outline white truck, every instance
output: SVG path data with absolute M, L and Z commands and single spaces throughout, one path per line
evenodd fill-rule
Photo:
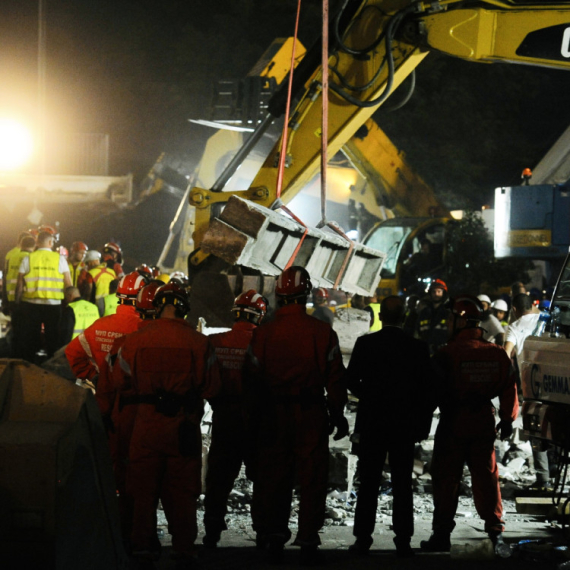
M 522 410 L 524 431 L 528 435 L 546 440 L 566 450 L 570 449 L 570 252 L 566 258 L 555 288 L 549 314 L 545 313 L 541 317 L 536 330 L 525 340 L 520 368 L 524 401 Z

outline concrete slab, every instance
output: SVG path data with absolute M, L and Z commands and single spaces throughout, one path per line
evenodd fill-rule
M 202 250 L 218 257 L 230 264 L 248 267 L 273 276 L 279 275 L 294 255 L 295 264 L 306 267 L 315 287 L 337 288 L 343 292 L 371 296 L 376 288 L 385 254 L 359 243 L 352 244 L 328 227 L 322 229 L 308 228 L 281 213 L 232 195 L 220 216 L 212 221 L 201 243 Z
M 552 501 L 552 497 L 516 497 L 516 508 L 517 512 L 523 514 L 538 515 L 546 517 L 554 517 L 556 513 L 556 508 Z

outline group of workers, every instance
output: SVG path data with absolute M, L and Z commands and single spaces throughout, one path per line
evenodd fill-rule
M 378 494 L 385 459 L 389 456 L 394 498 L 393 515 L 397 556 L 412 557 L 413 515 L 412 475 L 415 444 L 429 436 L 434 409 L 440 409 L 432 466 L 434 502 L 433 535 L 420 544 L 425 551 L 449 551 L 464 462 L 472 473 L 475 506 L 494 545 L 501 545 L 504 527 L 494 438 L 508 439 L 518 412 L 516 372 L 497 331 L 491 343 L 480 324 L 488 315 L 490 300 L 463 294 L 448 303 L 446 283 L 436 279 L 416 309 L 414 335 L 406 332 L 406 322 L 412 316 L 403 299 L 393 295 L 379 302 L 380 329 L 357 339 L 347 370 L 344 366 L 325 288 L 313 291 L 309 273 L 296 265 L 284 270 L 275 283 L 276 309 L 267 319 L 268 301 L 253 289 L 238 296 L 233 306 L 234 324 L 230 331 L 206 337 L 192 328 L 185 318 L 190 308 L 189 289 L 183 278 L 160 280 L 150 267 L 142 266 L 118 280 L 116 312 L 96 318 L 68 343 L 65 353 L 75 376 L 94 391 L 110 441 L 124 540 L 141 569 L 154 567 L 161 550 L 156 531 L 156 511 L 160 500 L 168 521 L 177 568 L 190 568 L 195 563 L 196 507 L 201 488 L 202 442 L 200 424 L 206 399 L 213 409 L 212 436 L 205 487 L 204 546 L 215 549 L 225 528 L 226 502 L 243 463 L 253 484 L 252 520 L 257 546 L 277 561 L 291 536 L 288 524 L 294 485 L 299 489 L 299 524 L 294 544 L 300 547 L 302 565 L 319 563 L 319 532 L 324 523 L 327 490 L 329 435 L 338 440 L 348 436 L 349 428 L 344 413 L 348 389 L 360 400 L 353 437 L 359 458 L 360 485 L 355 516 L 353 554 L 366 554 L 372 545 Z M 41 230 L 30 252 L 23 253 L 27 236 L 22 236 L 17 276 L 12 270 L 12 255 L 7 256 L 5 281 L 9 312 L 21 320 L 32 308 L 21 309 L 20 304 L 60 306 L 66 286 L 72 287 L 70 266 L 79 259 L 74 246 L 68 260 L 53 249 L 54 235 Z M 120 258 L 105 259 L 105 271 L 90 273 L 96 291 L 100 273 L 120 271 Z M 513 325 L 506 334 L 506 349 L 519 349 L 521 335 Z M 312 291 L 315 310 L 312 317 L 305 310 Z M 49 313 L 36 317 L 44 325 L 47 342 Z M 527 313 L 518 308 L 519 295 L 512 304 L 519 320 Z M 498 398 L 499 424 L 495 418 L 494 398 Z M 17 287 L 9 289 L 15 274 Z
M 59 348 L 63 347 L 101 316 L 113 314 L 117 307 L 117 287 L 123 275 L 123 254 L 119 245 L 113 242 L 106 243 L 101 251 L 89 250 L 85 242 L 75 241 L 69 250 L 58 244 L 59 236 L 56 228 L 47 224 L 20 233 L 17 245 L 7 253 L 2 274 L 2 313 L 10 316 L 11 324 L 9 336 L 10 344 L 9 355 L 32 362 L 51 357 Z M 158 276 L 161 272 L 144 264 L 137 268 Z M 169 276 L 160 275 L 160 279 L 167 280 Z
M 205 487 L 204 546 L 215 548 L 225 527 L 226 502 L 243 463 L 254 486 L 251 512 L 258 548 L 267 550 L 272 558 L 279 558 L 291 536 L 288 526 L 294 484 L 300 485 L 299 527 L 295 543 L 301 547 L 302 563 L 312 564 L 318 559 L 319 532 L 324 523 L 328 478 L 328 449 L 329 433 L 338 439 L 348 436 L 348 423 L 343 413 L 347 398 L 343 365 L 337 335 L 329 324 L 306 314 L 306 306 L 312 288 L 309 275 L 303 267 L 291 267 L 282 273 L 275 286 L 278 308 L 265 323 L 269 302 L 253 289 L 238 296 L 233 306 L 234 324 L 231 330 L 207 337 L 195 331 L 184 318 L 190 308 L 188 288 L 175 278 L 165 285 L 135 272 L 125 275 L 118 286 L 119 306 L 115 315 L 100 318 L 67 346 L 66 355 L 74 374 L 93 388 L 108 433 L 115 474 L 124 537 L 140 568 L 154 568 L 161 549 L 156 534 L 156 512 L 160 500 L 167 518 L 178 569 L 192 567 L 195 561 L 196 503 L 201 491 L 202 450 L 200 422 L 207 399 L 213 409 L 212 436 Z

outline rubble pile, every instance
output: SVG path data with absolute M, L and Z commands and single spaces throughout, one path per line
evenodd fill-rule
M 527 516 L 516 512 L 514 499 L 515 494 L 534 482 L 534 476 L 532 470 L 532 452 L 529 441 L 510 445 L 501 441 L 498 453 L 502 461 L 498 463 L 503 493 L 504 510 L 508 521 L 525 521 Z M 433 508 L 431 476 L 429 472 L 433 450 L 434 442 L 431 438 L 416 446 L 413 476 L 414 494 L 414 509 L 415 517 L 425 520 L 431 520 Z M 354 512 L 358 490 L 358 475 L 354 480 L 353 486 L 346 480 L 339 484 L 339 469 L 336 468 L 330 483 L 333 487 L 327 497 L 325 526 L 354 526 Z M 229 529 L 246 531 L 251 525 L 250 511 L 253 485 L 245 476 L 243 468 L 228 501 L 228 513 L 226 520 Z M 389 465 L 387 465 L 378 500 L 377 521 L 381 524 L 391 525 L 393 497 L 390 482 Z M 457 516 L 466 518 L 477 517 L 472 498 L 471 479 L 468 469 L 465 467 Z M 334 453 L 335 457 L 334 464 L 346 466 L 356 464 L 348 450 L 343 450 L 344 460 L 338 457 L 341 452 L 335 448 Z M 297 528 L 299 503 L 298 496 L 294 496 L 290 520 L 290 526 L 293 531 Z M 200 499 L 199 520 L 203 515 L 203 494 Z M 347 479 L 352 475 L 348 472 Z

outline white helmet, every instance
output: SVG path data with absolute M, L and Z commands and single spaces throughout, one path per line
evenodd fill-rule
M 481 294 L 477 296 L 477 298 L 479 301 L 487 303 L 489 305 L 491 305 L 491 300 L 488 296 L 484 294 Z
M 100 260 L 101 256 L 101 253 L 95 250 L 89 250 L 86 254 L 83 262 L 87 262 L 96 260 Z
M 501 311 L 507 312 L 508 310 L 508 306 L 506 302 L 502 299 L 499 299 L 494 301 L 491 305 L 491 308 Z

